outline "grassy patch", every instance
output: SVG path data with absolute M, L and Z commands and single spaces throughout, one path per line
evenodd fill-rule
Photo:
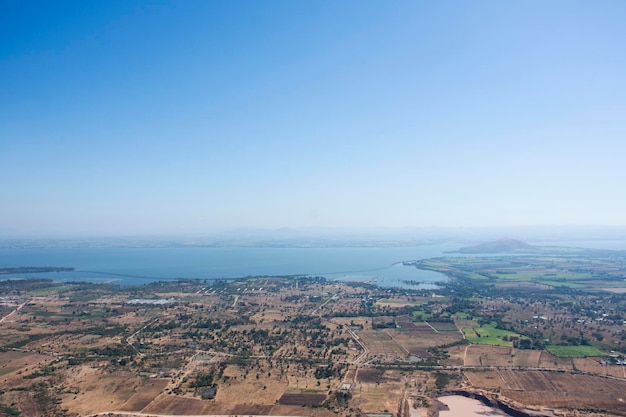
M 77 287 L 76 285 L 70 284 L 63 284 L 59 285 L 56 285 L 48 287 L 35 289 L 28 292 L 28 295 L 33 296 L 45 296 L 69 291 Z
M 432 314 L 424 312 L 424 311 L 419 310 L 417 311 L 413 311 L 412 313 L 415 320 L 419 320 L 421 321 L 432 318 Z
M 466 337 L 466 341 L 467 340 L 472 343 L 476 344 L 491 345 L 500 346 L 504 346 L 508 347 L 512 346 L 512 342 L 508 341 L 505 341 L 497 338 L 489 337 Z
M 550 352 L 550 353 L 558 357 L 590 357 L 605 356 L 605 354 L 599 349 L 593 346 L 568 346 L 550 345 L 545 348 Z
M 479 344 L 502 346 L 511 346 L 512 342 L 508 339 L 512 337 L 520 338 L 521 336 L 513 332 L 495 328 L 494 324 L 479 326 L 475 323 L 471 322 L 466 322 L 461 328 L 467 340 L 472 343 Z
M 19 416 L 21 412 L 11 407 L 0 405 L 0 414 L 6 415 L 9 416 Z

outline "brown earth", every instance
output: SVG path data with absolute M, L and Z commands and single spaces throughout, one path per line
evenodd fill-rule
M 72 412 L 82 415 L 118 409 L 132 397 L 143 385 L 143 380 L 134 373 L 123 371 L 111 373 L 86 365 L 69 368 L 63 375 L 68 391 L 61 395 L 63 407 L 67 408 Z
M 120 411 L 140 411 L 156 398 L 165 388 L 170 381 L 166 379 L 151 379 L 146 381 L 143 387 L 119 408 Z
M 587 375 L 558 372 L 501 370 L 502 371 L 469 372 L 465 373 L 472 385 L 478 388 L 491 389 L 499 389 L 502 396 L 530 406 L 543 406 L 552 408 L 602 411 L 626 416 L 626 380 L 619 380 Z
M 318 406 L 322 404 L 328 396 L 325 394 L 299 393 L 284 393 L 278 401 L 279 404 L 286 405 L 313 406 Z
M 272 409 L 273 405 L 243 404 L 223 403 L 192 398 L 174 396 L 162 394 L 157 398 L 142 411 L 145 413 L 151 413 L 181 415 L 264 415 L 269 414 Z

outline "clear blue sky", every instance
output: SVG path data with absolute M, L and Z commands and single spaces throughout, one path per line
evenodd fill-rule
M 0 235 L 69 235 L 207 233 L 219 228 L 466 226 L 558 224 L 626 225 L 626 2 L 622 1 L 190 1 L 51 1 L 1 0 L 0 11 Z

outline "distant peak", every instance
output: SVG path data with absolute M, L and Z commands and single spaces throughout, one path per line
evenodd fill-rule
M 536 246 L 531 245 L 519 240 L 505 238 L 483 243 L 472 246 L 464 247 L 457 251 L 461 253 L 496 253 L 519 252 L 533 252 L 540 249 Z

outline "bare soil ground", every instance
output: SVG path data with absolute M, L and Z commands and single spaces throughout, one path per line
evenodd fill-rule
M 55 358 L 51 356 L 24 352 L 12 351 L 8 351 L 6 352 L 0 352 L 0 377 L 10 385 L 22 380 L 22 376 L 17 374 L 17 372 L 28 373 L 40 365 L 51 361 Z M 12 384 L 11 381 L 15 381 Z
M 498 366 L 503 367 L 507 366 L 516 367 L 538 367 L 555 368 L 554 358 L 549 358 L 545 356 L 546 352 L 535 350 L 522 350 L 509 347 L 482 345 L 472 345 L 467 347 L 467 353 L 464 357 L 464 366 Z M 568 365 L 565 369 L 571 369 L 571 364 L 566 364 Z M 541 361 L 542 356 L 545 358 Z
M 513 349 L 514 358 L 513 359 L 513 365 L 523 367 L 538 367 L 539 365 L 540 359 L 542 352 L 537 350 L 525 350 Z
M 442 360 L 441 364 L 445 365 L 456 366 L 463 366 L 465 362 L 465 352 L 469 345 L 458 345 L 447 349 L 448 354 L 449 358 Z
M 408 316 L 399 316 L 396 320 L 397 324 L 403 329 L 413 332 L 425 332 L 429 333 L 431 332 L 435 332 L 435 330 L 425 322 L 419 321 L 414 321 L 413 317 Z
M 362 342 L 366 345 L 370 352 L 370 358 L 374 357 L 392 360 L 399 358 L 406 358 L 408 355 L 406 350 L 400 345 L 387 333 L 383 331 L 373 330 L 364 330 L 358 333 Z
M 319 417 L 338 417 L 334 412 L 323 407 L 309 408 L 303 408 L 302 406 L 298 406 L 282 405 L 278 404 L 273 406 L 267 414 L 274 416 L 296 416 Z
M 486 371 L 468 371 L 464 372 L 465 376 L 469 382 L 472 386 L 487 389 L 501 389 L 507 387 L 506 382 L 499 373 L 498 371 L 484 370 Z
M 209 400 L 203 400 L 162 394 L 157 398 L 142 411 L 146 413 L 181 415 L 265 415 L 271 412 L 273 405 L 269 405 L 225 403 Z
M 499 371 L 473 372 L 465 372 L 474 387 L 489 389 L 500 389 L 501 395 L 524 404 L 535 406 L 544 406 L 553 408 L 587 410 L 597 410 L 620 415 L 626 415 L 626 381 L 579 374 L 570 374 L 558 372 L 526 371 L 518 371 L 503 370 Z
M 324 402 L 327 397 L 326 394 L 302 393 L 284 393 L 278 401 L 279 404 L 286 405 L 313 406 L 320 406 Z
M 421 357 L 426 357 L 430 356 L 426 350 L 432 347 L 453 343 L 462 339 L 462 335 L 458 332 L 436 332 L 429 328 L 427 331 L 405 332 L 400 331 L 397 329 L 388 329 L 387 332 L 393 339 L 397 343 L 409 354 Z
M 436 331 L 440 332 L 444 331 L 457 332 L 460 331 L 454 323 L 442 322 L 427 322 L 428 325 L 432 326 L 435 330 Z
M 494 346 L 488 345 L 483 345 L 476 344 L 467 347 L 467 353 L 465 357 L 465 366 L 514 366 L 513 348 L 509 347 Z
M 574 370 L 572 358 L 560 358 L 553 355 L 546 351 L 542 351 L 540 357 L 539 363 L 539 367 L 546 368 L 556 368 L 566 370 Z
M 386 371 L 379 377 L 386 382 L 383 384 L 376 382 L 360 382 L 353 388 L 352 393 L 353 398 L 351 404 L 361 409 L 363 413 L 374 413 L 387 412 L 396 413 L 400 402 L 405 383 L 399 371 Z M 362 369 L 359 372 L 359 381 L 361 381 L 361 375 Z M 367 373 L 365 379 L 371 379 Z
M 33 397 L 32 393 L 28 392 L 20 391 L 6 392 L 2 397 L 3 403 L 7 404 L 11 404 L 15 408 L 19 408 L 22 414 L 28 416 L 38 416 L 43 415 L 37 404 L 37 401 Z
M 233 404 L 237 403 L 248 404 L 261 404 L 270 405 L 275 403 L 284 393 L 287 386 L 287 382 L 284 378 L 281 382 L 277 375 L 270 377 L 264 376 L 258 379 L 251 372 L 245 380 L 240 375 L 236 380 L 232 379 L 224 383 L 220 383 L 215 402 L 218 403 Z
M 61 396 L 63 407 L 67 408 L 72 412 L 82 415 L 99 412 L 119 409 L 125 403 L 143 386 L 143 380 L 134 373 L 121 371 L 114 373 L 104 372 L 99 369 L 93 368 L 88 365 L 78 366 L 65 371 L 64 378 L 68 391 Z
M 383 375 L 385 370 L 372 368 L 368 369 L 360 369 L 358 373 L 358 381 L 362 383 L 379 383 L 384 381 Z
M 573 363 L 576 369 L 585 372 L 616 377 L 626 379 L 626 366 L 620 365 L 613 365 L 605 364 L 603 360 L 596 358 L 573 358 Z
M 156 398 L 165 388 L 169 384 L 169 379 L 151 379 L 146 381 L 142 388 L 118 409 L 122 411 L 140 411 Z

